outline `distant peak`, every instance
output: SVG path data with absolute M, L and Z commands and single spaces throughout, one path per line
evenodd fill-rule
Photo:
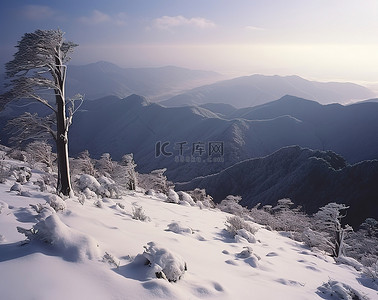
M 276 101 L 285 102 L 294 102 L 311 103 L 315 103 L 319 105 L 321 105 L 321 104 L 315 101 L 306 99 L 299 97 L 291 95 L 285 95 L 278 100 Z
M 126 102 L 135 105 L 146 106 L 150 105 L 150 102 L 144 97 L 139 95 L 133 94 L 122 100 L 128 101 Z

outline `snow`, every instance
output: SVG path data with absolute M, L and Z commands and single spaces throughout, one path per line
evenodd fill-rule
M 204 207 L 168 203 L 163 197 L 133 192 L 118 199 L 102 198 L 98 195 L 93 199 L 68 198 L 64 200 L 47 192 L 41 192 L 36 182 L 39 178 L 34 169 L 30 182 L 21 185 L 21 191 L 30 193 L 27 198 L 16 191 L 10 191 L 15 182 L 10 179 L 0 186 L 0 299 L 142 299 L 215 299 L 219 300 L 252 299 L 339 299 L 358 296 L 368 299 L 378 299 L 378 292 L 368 285 L 361 271 L 357 271 L 353 266 L 337 263 L 329 256 L 313 252 L 303 245 L 285 236 L 250 222 L 257 230 L 253 232 L 240 229 L 235 236 L 227 230 L 225 225 L 231 214 Z M 140 206 L 151 221 L 133 220 L 133 209 Z M 29 243 L 25 242 L 26 236 L 18 231 L 17 227 L 24 229 L 31 237 Z M 88 185 L 98 185 L 88 176 Z M 160 279 L 155 275 L 160 271 L 164 273 Z M 57 212 L 48 204 L 58 207 Z M 170 283 L 165 277 L 174 279 Z

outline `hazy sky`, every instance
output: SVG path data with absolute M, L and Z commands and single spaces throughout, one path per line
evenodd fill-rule
M 76 0 L 52 1 L 0 0 L 0 63 L 3 71 L 3 64 L 10 59 L 15 50 L 14 46 L 25 32 L 31 32 L 37 29 L 54 29 L 59 28 L 66 32 L 66 38 L 79 44 L 71 63 L 81 64 L 103 60 L 109 61 L 125 67 L 136 67 L 174 65 L 195 69 L 213 70 L 233 74 L 252 74 L 257 73 L 287 75 L 297 74 L 308 79 L 362 81 L 378 81 L 378 0 L 185 0 Z

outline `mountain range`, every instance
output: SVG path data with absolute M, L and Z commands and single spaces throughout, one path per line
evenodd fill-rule
M 268 76 L 255 74 L 255 75 L 240 77 L 228 80 L 221 81 L 211 84 L 195 88 L 184 93 L 174 96 L 167 100 L 161 102 L 162 105 L 168 106 L 201 105 L 207 103 L 222 103 L 229 104 L 238 108 L 249 107 L 266 103 L 280 98 L 286 95 L 292 95 L 298 97 L 316 101 L 322 104 L 337 103 L 348 103 L 352 101 L 364 99 L 372 98 L 376 95 L 370 90 L 360 85 L 350 83 L 309 81 L 298 76 Z
M 357 226 L 368 217 L 378 219 L 377 201 L 378 191 L 378 160 L 366 161 L 353 165 L 348 165 L 342 157 L 331 151 L 316 151 L 295 146 L 283 148 L 266 157 L 246 160 L 238 163 L 216 174 L 196 178 L 186 183 L 176 184 L 176 190 L 191 190 L 195 188 L 204 188 L 218 203 L 228 195 L 242 195 L 241 205 L 251 208 L 260 203 L 264 205 L 275 205 L 278 199 L 289 198 L 297 205 L 301 205 L 307 213 L 314 213 L 321 207 L 330 202 L 343 203 L 350 206 L 345 222 Z
M 286 96 L 280 99 L 260 106 L 238 110 L 227 105 L 209 105 L 202 107 L 179 107 L 167 108 L 155 103 L 148 102 L 144 97 L 133 95 L 123 99 L 112 96 L 85 102 L 75 116 L 69 134 L 70 155 L 74 156 L 86 149 L 97 159 L 102 153 L 109 152 L 115 160 L 119 160 L 125 153 L 134 153 L 139 172 L 148 172 L 154 169 L 166 167 L 168 179 L 178 182 L 188 181 L 196 177 L 215 173 L 246 159 L 266 156 L 283 147 L 295 145 L 312 149 L 331 150 L 341 155 L 351 164 L 365 160 L 378 159 L 378 142 L 376 133 L 378 128 L 378 103 L 362 103 L 345 106 L 338 104 L 324 105 L 311 101 L 291 96 Z M 0 124 L 3 128 L 6 121 L 21 113 L 18 103 L 13 103 L 0 113 Z M 211 158 L 210 149 L 214 145 L 223 151 Z M 7 144 L 8 137 L 2 129 L 0 136 L 2 143 Z M 36 104 L 23 107 L 32 110 L 43 106 Z
M 378 126 L 378 103 L 364 103 L 345 106 L 339 104 L 325 105 L 295 97 L 287 96 L 265 105 L 249 109 L 235 110 L 228 116 L 220 117 L 220 114 L 201 107 L 185 107 L 167 108 L 155 103 L 150 103 L 143 97 L 133 95 L 123 99 L 109 97 L 86 102 L 76 116 L 70 132 L 70 152 L 74 155 L 87 148 L 94 157 L 98 157 L 105 152 L 109 152 L 117 161 L 123 154 L 133 152 L 141 172 L 147 172 L 154 169 L 166 167 L 168 177 L 174 181 L 187 181 L 196 177 L 215 173 L 236 163 L 250 158 L 266 156 L 283 147 L 294 145 L 315 149 L 335 151 L 351 163 L 378 158 L 378 141 L 376 137 Z M 212 142 L 221 142 L 223 150 L 220 159 L 211 160 L 209 147 Z M 162 149 L 169 154 L 164 155 Z M 192 149 L 198 145 L 199 149 Z
M 67 96 L 72 97 L 78 93 L 84 95 L 86 100 L 92 100 L 112 95 L 122 98 L 135 94 L 141 95 L 154 102 L 160 101 L 163 106 L 200 105 L 210 103 L 224 103 L 239 108 L 250 107 L 266 103 L 280 98 L 287 94 L 316 101 L 322 104 L 337 103 L 350 103 L 359 100 L 364 100 L 375 97 L 374 93 L 366 87 L 351 83 L 309 81 L 298 76 L 267 76 L 258 74 L 230 79 L 218 73 L 209 71 L 193 70 L 171 66 L 151 68 L 122 68 L 109 62 L 102 61 L 85 65 L 69 65 L 67 71 L 67 83 L 66 88 Z M 4 74 L 0 71 L 0 94 L 3 90 Z
M 133 94 L 139 94 L 155 101 L 175 95 L 185 90 L 208 83 L 212 83 L 216 81 L 225 78 L 221 74 L 209 71 L 192 70 L 171 66 L 152 68 L 123 68 L 108 62 L 103 61 L 80 66 L 70 65 L 67 72 L 67 90 L 69 97 L 78 93 L 85 95 L 86 99 L 91 100 L 111 95 L 123 98 Z

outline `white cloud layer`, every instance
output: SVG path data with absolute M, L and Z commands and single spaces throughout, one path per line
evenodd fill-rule
M 127 14 L 123 12 L 120 12 L 115 15 L 109 15 L 98 10 L 93 10 L 91 14 L 88 16 L 83 16 L 77 19 L 81 22 L 81 23 L 89 25 L 95 25 L 109 23 L 114 24 L 120 26 L 122 26 L 126 24 L 127 16 Z
M 28 20 L 35 21 L 39 21 L 52 18 L 56 15 L 56 13 L 53 9 L 48 6 L 40 5 L 26 5 L 22 10 L 22 15 Z
M 108 15 L 98 10 L 93 10 L 92 14 L 89 16 L 84 16 L 79 18 L 79 21 L 86 24 L 90 25 L 99 24 L 111 21 L 111 17 Z
M 154 27 L 156 27 L 160 29 L 169 29 L 177 27 L 186 26 L 191 26 L 199 28 L 211 28 L 215 27 L 215 23 L 207 19 L 201 17 L 187 18 L 183 16 L 179 15 L 180 16 L 164 16 L 160 18 L 155 19 L 153 22 Z

